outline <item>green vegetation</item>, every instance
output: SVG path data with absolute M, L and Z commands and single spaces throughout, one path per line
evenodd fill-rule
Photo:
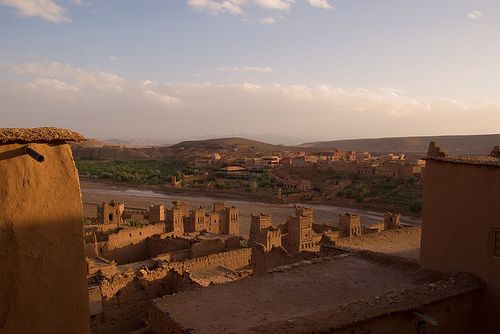
M 77 160 L 76 165 L 79 172 L 80 176 L 84 176 L 110 180 L 118 182 L 127 182 L 139 184 L 162 184 L 170 181 L 171 176 L 178 176 L 182 174 L 190 174 L 193 172 L 186 163 L 180 161 L 167 159 L 161 160 L 131 161 L 117 161 Z
M 418 181 L 415 177 L 405 178 L 394 177 L 390 178 L 382 178 L 362 179 L 364 178 L 353 179 L 351 184 L 344 189 L 337 192 L 336 196 L 350 199 L 354 199 L 359 203 L 364 203 L 369 202 L 373 204 L 377 203 L 381 205 L 395 206 L 406 209 L 414 213 L 420 213 L 422 209 L 422 183 Z
M 217 182 L 215 185 L 216 188 L 220 190 L 226 189 L 227 187 L 227 186 L 224 182 L 220 181 L 221 182 Z
M 124 221 L 124 225 L 131 227 L 143 227 L 144 225 L 136 220 L 132 218 Z
M 419 213 L 421 212 L 423 207 L 423 203 L 422 200 L 418 199 L 410 205 L 410 211 L 415 213 Z

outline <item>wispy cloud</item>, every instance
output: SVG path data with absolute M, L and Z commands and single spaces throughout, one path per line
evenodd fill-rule
M 11 7 L 16 9 L 16 13 L 20 16 L 25 17 L 39 17 L 47 21 L 56 23 L 65 22 L 70 22 L 71 20 L 65 16 L 66 12 L 66 9 L 62 7 L 55 2 L 51 0 L 0 0 L 0 4 Z
M 475 10 L 467 14 L 468 18 L 473 19 L 471 20 L 477 21 L 481 20 L 483 17 L 483 16 L 482 12 Z
M 254 0 L 255 4 L 256 4 L 261 7 L 268 9 L 283 10 L 289 10 L 293 1 L 294 0 Z
M 244 13 L 241 7 L 244 2 L 243 0 L 188 0 L 187 3 L 190 7 L 194 9 L 203 11 L 207 11 L 212 14 L 215 15 L 226 12 L 227 13 L 237 15 Z
M 332 9 L 333 7 L 333 6 L 329 4 L 328 0 L 307 0 L 309 3 L 311 5 L 318 8 L 328 9 Z
M 258 19 L 258 21 L 260 24 L 269 25 L 274 25 L 272 24 L 276 23 L 276 19 L 272 17 L 265 17 Z
M 214 15 L 217 15 L 222 13 L 226 13 L 234 15 L 239 15 L 244 13 L 244 6 L 253 5 L 269 10 L 278 10 L 289 11 L 294 0 L 187 0 L 187 4 L 193 9 L 208 12 Z
M 50 92 L 59 92 L 63 91 L 74 92 L 78 92 L 80 89 L 76 86 L 64 82 L 57 79 L 46 78 L 44 79 L 39 79 L 29 82 L 24 86 L 28 89 L 35 90 L 44 90 Z
M 217 68 L 218 71 L 229 72 L 248 72 L 269 73 L 273 73 L 274 71 L 271 67 L 267 67 L 249 66 L 231 67 L 225 66 L 224 66 Z
M 70 65 L 56 62 L 46 64 L 37 62 L 31 62 L 20 64 L 10 66 L 17 74 L 24 75 L 33 76 L 45 79 L 70 80 L 72 81 L 72 85 L 79 87 L 91 87 L 98 90 L 105 91 L 122 91 L 127 84 L 126 79 L 114 73 L 99 71 L 90 71 Z

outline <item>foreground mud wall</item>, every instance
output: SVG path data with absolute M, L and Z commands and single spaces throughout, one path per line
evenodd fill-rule
M 486 282 L 487 288 L 484 292 L 481 307 L 477 313 L 476 321 L 481 332 L 489 333 L 498 332 L 500 325 L 500 257 L 496 257 L 493 252 L 495 244 L 493 239 L 495 230 L 500 231 L 500 167 L 456 163 L 428 160 L 425 173 L 424 190 L 424 207 L 420 259 L 423 267 L 431 269 L 449 272 L 455 272 L 466 271 L 474 273 Z
M 84 249 L 82 229 L 82 208 L 79 181 L 69 145 L 64 143 L 56 144 L 39 144 L 32 144 L 33 148 L 45 157 L 45 162 L 39 163 L 27 155 L 22 154 L 23 145 L 17 144 L 0 145 L 0 333 L 89 333 L 88 296 L 85 273 Z

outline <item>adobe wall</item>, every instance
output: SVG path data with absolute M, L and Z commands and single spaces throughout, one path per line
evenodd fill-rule
M 198 242 L 193 243 L 191 249 L 193 257 L 201 257 L 206 256 L 210 254 L 219 253 L 225 250 L 225 241 L 219 237 L 215 239 L 205 240 Z
M 122 218 L 123 213 L 125 209 L 124 203 L 117 203 L 113 202 L 107 203 L 102 203 L 100 207 L 100 223 L 104 225 L 111 224 L 118 226 L 122 223 L 123 219 Z
M 149 208 L 149 223 L 151 224 L 155 224 L 164 223 L 165 221 L 165 207 L 162 203 L 158 205 L 151 205 Z
M 469 271 L 477 275 L 485 281 L 487 285 L 482 303 L 483 308 L 479 310 L 478 315 L 486 326 L 495 326 L 500 329 L 500 318 L 496 315 L 500 314 L 500 258 L 493 257 L 493 229 L 500 229 L 500 167 L 452 163 L 432 160 L 428 160 L 424 184 L 424 206 L 420 258 L 423 267 L 448 272 Z M 492 327 L 481 328 L 485 332 L 491 331 Z
M 425 324 L 423 333 L 430 334 L 441 334 L 445 333 L 462 334 L 477 333 L 474 329 L 475 317 L 475 308 L 477 305 L 477 294 L 473 292 L 468 294 L 447 299 L 443 301 L 420 307 L 419 311 L 430 316 L 437 321 L 438 325 L 434 326 L 428 323 Z M 359 323 L 349 325 L 344 328 L 330 331 L 330 333 L 341 334 L 363 333 L 382 334 L 417 333 L 418 320 L 410 310 L 383 316 Z
M 160 254 L 157 256 L 152 258 L 153 260 L 158 261 L 173 262 L 180 261 L 184 261 L 190 259 L 192 256 L 192 251 L 188 249 L 189 250 L 172 251 Z
M 142 270 L 131 274 L 127 273 L 122 273 L 114 276 L 110 279 L 105 279 L 100 283 L 103 300 L 103 315 L 92 320 L 92 333 L 117 334 L 140 328 L 142 324 L 141 320 L 146 318 L 149 304 L 151 299 L 183 290 L 196 284 L 191 282 L 186 272 L 221 266 L 234 270 L 248 267 L 250 259 L 250 248 L 245 248 L 179 262 L 163 263 L 162 267 L 149 271 Z
M 429 315 L 438 322 L 437 326 L 426 323 L 422 333 L 435 334 L 451 333 L 456 334 L 466 334 L 475 333 L 473 325 L 474 321 L 474 307 L 477 300 L 475 293 L 470 293 L 465 295 L 459 296 L 435 303 L 423 306 L 418 310 L 422 313 Z M 412 310 L 397 312 L 364 321 L 347 325 L 342 328 L 330 328 L 327 333 L 344 334 L 388 334 L 417 333 L 418 320 L 413 314 Z M 313 314 L 291 320 L 263 325 L 252 328 L 246 332 L 275 333 L 306 333 L 318 331 L 316 323 L 325 323 L 324 316 L 320 311 L 317 315 Z M 151 303 L 148 313 L 148 323 L 152 332 L 156 334 L 179 334 L 186 333 L 186 328 L 175 321 L 165 312 Z M 337 316 L 347 319 L 353 315 L 344 313 Z
M 281 266 L 290 264 L 317 257 L 316 253 L 310 252 L 301 252 L 297 254 L 291 254 L 286 251 L 283 247 L 274 247 L 269 251 L 265 251 L 264 245 L 260 244 L 255 244 L 252 246 L 251 259 L 251 265 L 254 275 L 259 275 L 264 274 L 271 269 Z
M 98 248 L 99 256 L 109 260 L 114 260 L 118 264 L 122 264 L 141 261 L 146 259 L 149 257 L 148 248 L 148 243 L 146 238 L 156 234 L 160 234 L 164 233 L 164 224 L 152 224 L 142 227 L 132 227 L 121 230 L 116 233 L 109 234 L 107 241 L 101 242 L 98 243 Z
M 117 334 L 126 333 L 143 327 L 143 321 L 147 316 L 148 305 L 151 299 L 185 290 L 193 284 L 190 280 L 187 274 L 183 274 L 173 271 L 167 271 L 159 275 L 150 275 L 146 273 L 145 275 L 115 275 L 111 281 L 106 281 L 102 282 L 100 287 L 102 295 L 102 314 L 91 318 L 92 334 Z
M 170 239 L 169 238 L 150 237 L 146 239 L 148 252 L 148 257 L 153 257 L 170 252 L 174 251 L 185 250 L 189 248 L 190 244 L 189 239 L 179 238 Z
M 55 333 L 89 333 L 89 310 L 82 226 L 83 219 L 79 180 L 69 144 L 53 144 L 35 143 L 30 145 L 45 157 L 45 162 L 39 163 L 27 155 L 18 155 L 24 145 L 18 144 L 0 145 L 0 323 L 0 333 Z

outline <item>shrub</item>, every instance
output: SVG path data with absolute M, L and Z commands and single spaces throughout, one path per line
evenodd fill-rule
M 423 204 L 422 200 L 417 200 L 411 204 L 410 207 L 410 211 L 416 213 L 417 213 L 421 212 L 423 208 Z
M 215 185 L 216 188 L 220 190 L 226 189 L 227 187 L 227 185 L 223 182 L 217 182 Z

